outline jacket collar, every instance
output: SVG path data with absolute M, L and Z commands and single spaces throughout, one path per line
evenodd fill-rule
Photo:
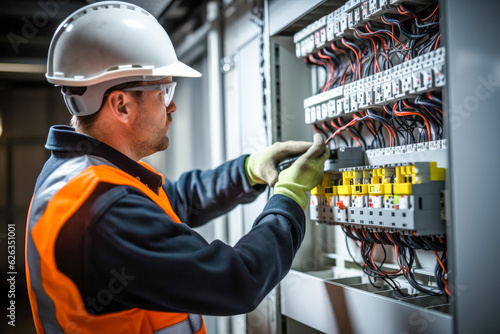
M 115 149 L 90 136 L 76 132 L 72 127 L 59 125 L 50 127 L 50 129 L 45 148 L 52 151 L 52 154 L 61 158 L 70 158 L 83 155 L 94 155 L 104 158 L 125 172 L 138 179 L 156 193 L 158 193 L 159 188 L 162 184 L 163 180 L 162 176 L 146 168 Z

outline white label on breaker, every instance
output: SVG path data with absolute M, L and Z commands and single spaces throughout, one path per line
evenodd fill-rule
M 404 210 L 409 209 L 409 197 L 404 195 L 400 195 L 402 196 L 399 196 L 399 208 L 400 210 Z
M 370 196 L 369 199 L 369 207 L 372 208 L 382 208 L 383 206 L 383 196 Z

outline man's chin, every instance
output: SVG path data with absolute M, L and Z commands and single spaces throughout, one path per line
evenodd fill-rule
M 169 146 L 169 138 L 167 135 L 158 146 L 158 151 L 165 151 Z

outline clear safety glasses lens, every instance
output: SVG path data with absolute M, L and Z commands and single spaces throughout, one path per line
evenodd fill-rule
M 163 92 L 165 106 L 167 106 L 168 107 L 171 102 L 172 101 L 176 85 L 176 82 L 173 82 L 164 84 L 157 85 L 143 86 L 139 86 L 123 89 L 121 90 L 124 91 L 143 91 L 162 90 Z
M 163 92 L 164 94 L 164 100 L 165 106 L 169 106 L 173 98 L 173 97 L 175 90 L 176 83 L 174 82 L 172 86 L 166 87 Z

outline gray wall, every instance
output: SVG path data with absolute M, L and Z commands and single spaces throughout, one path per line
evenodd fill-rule
M 0 113 L 2 120 L 2 132 L 0 137 L 0 269 L 3 273 L 7 273 L 7 224 L 15 224 L 16 232 L 16 329 L 21 333 L 35 333 L 27 292 L 24 268 L 24 244 L 26 221 L 29 205 L 34 189 L 36 179 L 50 153 L 44 147 L 48 130 L 51 125 L 58 124 L 69 124 L 70 115 L 66 109 L 59 90 L 48 84 L 40 82 L 30 83 L 9 82 L 0 80 Z M 0 284 L 4 293 L 0 299 L 0 304 L 5 311 L 8 303 L 6 279 L 1 279 Z M 12 329 L 7 327 L 6 321 L 0 321 L 0 332 L 6 333 Z

